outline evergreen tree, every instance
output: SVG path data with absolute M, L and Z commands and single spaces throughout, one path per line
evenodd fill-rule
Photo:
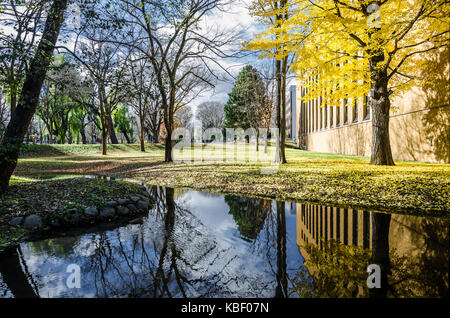
M 256 101 L 258 95 L 255 92 L 255 87 L 264 87 L 263 83 L 258 71 L 252 65 L 247 65 L 242 69 L 237 78 L 231 93 L 229 95 L 229 101 L 224 105 L 225 119 L 224 128 L 238 128 L 247 129 L 251 127 L 249 119 L 250 115 L 248 111 L 252 109 L 251 105 Z M 255 83 L 261 83 L 261 85 L 255 85 Z

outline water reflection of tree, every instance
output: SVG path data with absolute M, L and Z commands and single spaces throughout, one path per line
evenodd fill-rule
M 403 262 L 399 262 L 394 267 L 393 275 L 397 283 L 390 288 L 390 292 L 397 297 L 449 297 L 449 255 L 450 237 L 449 235 L 450 223 L 449 219 L 431 218 L 420 218 L 420 221 L 415 224 L 410 228 L 412 236 L 413 249 L 419 252 L 414 258 L 405 259 Z
M 5 251 L 2 255 L 2 261 L 0 261 L 0 272 L 3 282 L 15 298 L 39 298 L 38 290 L 28 272 L 20 247 L 18 248 Z M 22 263 L 24 267 L 22 270 Z
M 262 254 L 267 262 L 271 272 L 275 278 L 275 287 L 266 286 L 267 290 L 274 287 L 274 298 L 287 298 L 291 296 L 288 289 L 289 276 L 287 272 L 287 238 L 286 215 L 286 204 L 283 202 L 276 202 L 276 209 L 272 212 L 272 202 L 267 200 L 247 198 L 226 197 L 226 201 L 230 207 L 230 212 L 238 225 L 241 235 L 250 241 L 250 249 L 253 254 Z
M 448 219 L 418 218 L 413 231 L 412 244 L 417 246 L 409 246 L 410 249 L 419 251 L 417 257 L 400 256 L 398 251 L 389 247 L 389 238 L 391 223 L 391 215 L 386 214 L 372 213 L 372 250 L 368 250 L 358 246 L 346 246 L 335 240 L 324 241 L 323 248 L 314 244 L 306 244 L 305 248 L 308 258 L 305 265 L 294 280 L 294 289 L 303 297 L 322 297 L 327 298 L 360 297 L 448 297 L 449 223 Z M 381 267 L 382 281 L 380 289 L 373 289 L 369 291 L 366 281 L 368 276 L 366 269 L 369 264 L 376 264 Z
M 230 296 L 231 285 L 245 281 L 245 277 L 239 276 L 225 275 L 226 269 L 236 260 L 236 256 L 229 258 L 225 257 L 227 250 L 220 249 L 214 238 L 202 231 L 201 226 L 191 212 L 176 204 L 174 197 L 174 189 L 159 189 L 151 192 L 156 199 L 155 206 L 149 217 L 151 221 L 139 226 L 137 230 L 133 231 L 131 244 L 129 238 L 120 237 L 121 231 L 116 231 L 118 246 L 111 246 L 111 238 L 100 236 L 97 241 L 95 256 L 92 258 L 91 271 L 98 273 L 95 280 L 98 296 L 107 297 L 115 296 L 126 297 L 199 297 Z M 152 236 L 148 235 L 151 230 Z
M 288 298 L 288 289 L 287 266 L 286 241 L 287 232 L 286 234 L 286 208 L 284 202 L 277 202 L 277 272 L 276 276 L 277 280 L 277 285 L 275 293 L 275 298 Z
M 238 226 L 239 231 L 243 237 L 252 240 L 256 239 L 264 225 L 267 214 L 270 209 L 271 203 L 270 201 L 260 199 L 231 196 L 225 196 L 225 201 L 228 205 L 230 209 L 229 213 L 230 213 Z

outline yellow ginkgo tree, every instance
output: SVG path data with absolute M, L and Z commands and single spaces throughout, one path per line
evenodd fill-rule
M 368 101 L 372 111 L 372 154 L 371 163 L 377 165 L 394 165 L 389 138 L 389 119 L 392 97 L 406 92 L 413 86 L 421 86 L 421 73 L 427 61 L 428 55 L 449 45 L 450 2 L 445 0 L 298 0 L 290 2 L 290 18 L 283 22 L 280 28 L 284 36 L 277 39 L 283 41 L 284 54 L 295 51 L 296 59 L 292 65 L 293 70 L 300 76 L 301 82 L 307 89 L 306 100 L 323 96 L 325 105 L 338 106 L 343 98 L 358 98 L 368 95 Z M 269 28 L 258 36 L 249 44 L 256 50 L 276 46 L 273 35 L 277 32 L 275 28 Z

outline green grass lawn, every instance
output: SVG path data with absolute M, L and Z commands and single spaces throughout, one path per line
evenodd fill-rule
M 83 146 L 66 145 L 62 146 L 47 146 L 45 151 L 37 149 L 41 146 L 34 146 L 34 152 L 28 150 L 19 163 L 15 174 L 16 178 L 50 179 L 62 175 L 105 175 L 144 180 L 149 184 L 202 190 L 214 192 L 302 202 L 317 203 L 379 211 L 410 213 L 432 215 L 446 215 L 450 210 L 450 165 L 397 161 L 395 167 L 382 167 L 369 165 L 369 158 L 315 153 L 301 151 L 289 146 L 286 152 L 288 164 L 281 166 L 277 173 L 270 175 L 261 173 L 262 164 L 248 162 L 230 163 L 218 163 L 205 158 L 205 162 L 164 164 L 164 150 L 162 145 L 152 146 L 145 153 L 141 153 L 136 145 L 123 145 L 111 147 L 108 156 L 101 156 L 99 145 L 87 145 Z

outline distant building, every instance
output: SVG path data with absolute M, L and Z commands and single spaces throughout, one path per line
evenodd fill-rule
M 288 99 L 286 107 L 286 135 L 287 139 L 295 141 L 297 140 L 297 120 L 296 116 L 297 112 L 297 94 L 296 87 L 295 85 L 290 87 Z

